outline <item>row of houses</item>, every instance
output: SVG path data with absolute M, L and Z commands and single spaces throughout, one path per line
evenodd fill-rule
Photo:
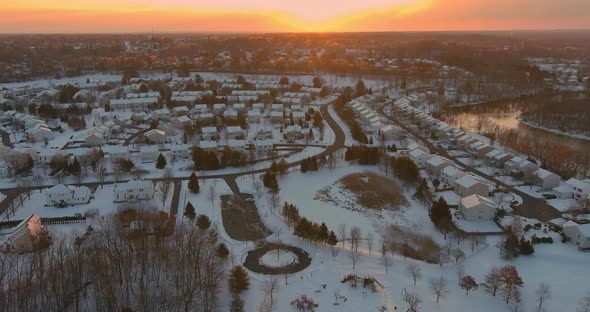
M 398 127 L 388 122 L 387 119 L 371 108 L 367 104 L 372 98 L 369 94 L 355 99 L 349 103 L 356 117 L 360 120 L 364 130 L 369 135 L 375 135 L 386 140 L 390 140 L 399 139 L 403 131 Z
M 9 120 L 25 128 L 25 132 L 30 140 L 35 141 L 42 141 L 51 140 L 55 138 L 55 134 L 46 123 L 46 122 L 35 116 L 10 110 L 4 113 L 3 116 L 4 119 Z
M 412 106 L 408 98 L 394 102 L 398 109 L 413 117 L 422 126 L 427 127 L 440 138 L 447 140 L 452 143 L 456 147 L 468 153 L 475 158 L 480 159 L 490 166 L 502 169 L 507 173 L 515 175 L 522 175 L 525 179 L 529 180 L 544 190 L 550 190 L 560 185 L 562 179 L 558 175 L 540 167 L 532 161 L 515 156 L 485 142 L 480 138 L 467 132 L 453 127 L 448 124 L 437 119 Z M 422 156 L 422 162 L 425 156 Z

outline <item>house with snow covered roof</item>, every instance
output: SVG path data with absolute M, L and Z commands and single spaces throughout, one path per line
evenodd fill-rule
M 541 168 L 533 172 L 533 177 L 536 185 L 540 187 L 545 190 L 551 189 L 559 186 L 561 181 L 561 177 L 554 173 Z
M 219 138 L 219 133 L 216 127 L 212 126 L 207 126 L 209 127 L 202 127 L 201 130 L 201 139 L 204 140 L 218 140 Z
M 145 138 L 149 140 L 150 143 L 157 144 L 164 144 L 166 139 L 166 132 L 162 130 L 158 129 L 154 129 L 147 131 L 144 135 Z
M 488 184 L 482 182 L 477 179 L 471 175 L 468 174 L 456 180 L 455 181 L 455 191 L 458 195 L 462 197 L 466 197 L 471 195 L 476 194 L 483 196 L 489 196 L 489 188 Z
M 91 195 L 91 191 L 88 187 L 84 186 L 78 186 L 80 187 L 72 186 L 66 186 L 63 184 L 57 184 L 47 190 L 45 194 L 46 200 L 46 206 L 62 206 L 82 204 L 88 203 L 90 199 Z
M 582 199 L 587 199 L 590 195 L 590 181 L 586 180 L 582 181 L 575 178 L 568 179 L 565 183 L 571 187 L 573 191 L 572 192 L 573 197 L 579 200 Z
M 192 120 L 188 117 L 184 115 L 181 116 L 172 118 L 171 121 L 171 122 L 176 128 L 183 129 L 186 127 L 188 127 L 192 126 Z
M 413 160 L 416 164 L 419 167 L 423 168 L 426 164 L 427 161 L 434 157 L 435 156 L 428 153 L 427 153 L 420 149 L 414 149 L 408 153 L 409 158 Z
M 452 162 L 448 159 L 444 157 L 436 155 L 429 159 L 426 163 L 426 167 L 427 171 L 430 175 L 434 177 L 438 177 L 443 169 L 448 166 L 450 166 Z
M 45 236 L 48 235 L 44 225 L 42 224 L 40 216 L 34 214 L 19 223 L 5 241 L 4 248 L 6 251 L 13 252 L 28 252 L 34 250 L 36 243 Z
M 562 226 L 564 234 L 580 249 L 590 249 L 590 224 L 578 224 L 575 222 L 570 220 Z
M 460 178 L 466 175 L 466 173 L 456 167 L 452 165 L 448 166 L 447 166 L 441 171 L 440 178 L 441 182 L 446 184 L 454 188 L 455 186 L 455 181 Z
M 284 122 L 284 118 L 283 113 L 282 111 L 271 111 L 270 114 L 270 119 L 271 123 L 276 123 L 274 124 L 282 123 Z
M 216 141 L 205 140 L 201 140 L 199 143 L 199 148 L 200 148 L 206 151 L 217 151 L 218 147 L 218 145 Z
M 125 202 L 129 201 L 131 202 L 139 200 L 145 200 L 153 198 L 154 190 L 153 185 L 151 181 L 141 180 L 130 180 L 130 181 L 121 183 L 117 183 L 113 188 L 114 202 Z
M 486 197 L 482 196 L 478 194 L 474 194 L 469 196 L 461 198 L 459 202 L 458 210 L 465 220 L 472 221 L 476 221 L 491 220 L 495 217 L 497 204 L 492 200 Z

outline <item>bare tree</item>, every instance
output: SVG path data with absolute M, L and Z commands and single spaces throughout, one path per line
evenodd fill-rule
M 404 293 L 402 297 L 403 301 L 408 305 L 408 312 L 418 312 L 422 301 L 416 293 L 410 292 L 412 293 L 406 292 L 404 290 Z
M 280 207 L 280 195 L 276 192 L 270 192 L 268 195 L 268 199 L 269 205 L 271 208 L 271 212 L 275 213 L 274 212 Z
M 372 251 L 374 241 L 374 237 L 372 232 L 369 231 L 367 235 L 367 245 L 369 253 L 370 256 Z
M 171 180 L 162 180 L 160 181 L 159 181 L 157 185 L 158 185 L 157 189 L 161 198 L 162 202 L 162 207 L 164 207 L 169 194 L 171 189 L 173 185 Z
M 330 250 L 333 257 L 333 259 L 335 259 L 339 253 L 339 249 L 340 250 L 338 246 L 336 245 L 332 246 L 330 246 Z
M 382 257 L 382 263 L 385 269 L 386 273 L 388 273 L 389 267 L 390 269 L 393 264 L 393 258 L 387 254 L 383 254 Z
M 431 279 L 430 282 L 430 287 L 433 293 L 436 297 L 436 301 L 438 304 L 440 297 L 445 298 L 449 291 L 448 288 L 448 284 L 445 278 L 441 276 L 437 279 Z
M 271 312 L 275 310 L 276 304 L 276 300 L 275 295 L 279 288 L 279 284 L 278 280 L 274 275 L 270 279 L 265 281 L 261 287 L 261 289 L 265 295 L 263 299 L 258 308 L 258 312 Z
M 353 249 L 350 253 L 349 255 L 353 266 L 353 270 L 355 270 L 356 263 L 357 263 L 360 258 L 361 253 L 356 249 Z
M 456 268 L 456 272 L 458 280 L 461 281 L 461 280 L 465 275 L 465 268 L 463 264 L 464 263 L 458 263 Z
M 547 283 L 541 282 L 543 283 L 540 283 L 535 293 L 538 303 L 539 303 L 537 311 L 539 312 L 543 310 L 542 309 L 543 304 L 547 302 L 551 297 L 551 291 L 550 287 Z
M 496 267 L 491 267 L 485 277 L 485 281 L 483 284 L 484 289 L 490 294 L 495 297 L 497 292 L 500 287 L 501 287 L 502 283 L 502 279 L 501 275 L 500 268 Z
M 216 188 L 215 183 L 211 183 L 208 190 L 208 198 L 212 205 L 213 206 L 214 206 L 216 198 Z
M 346 234 L 347 233 L 346 228 L 346 224 L 340 224 L 338 228 L 338 230 L 341 242 L 342 242 L 342 248 L 346 247 L 345 246 Z
M 358 247 L 361 236 L 361 231 L 359 227 L 357 226 L 353 226 L 350 231 L 350 236 L 351 248 L 355 250 L 355 251 L 358 250 Z
M 422 274 L 422 270 L 421 269 L 418 265 L 414 263 L 409 263 L 406 268 L 406 272 L 409 274 L 413 281 L 414 285 L 416 285 L 417 280 L 421 278 Z

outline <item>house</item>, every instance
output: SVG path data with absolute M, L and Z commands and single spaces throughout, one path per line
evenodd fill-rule
M 556 174 L 542 168 L 537 170 L 533 173 L 533 177 L 535 181 L 535 184 L 545 190 L 554 188 L 559 186 L 561 181 L 561 177 Z
M 184 116 L 189 114 L 189 110 L 188 107 L 184 106 L 178 106 L 180 107 L 175 107 L 174 106 L 173 111 L 176 116 Z
M 112 110 L 126 110 L 139 111 L 147 109 L 147 108 L 157 106 L 158 102 L 158 98 L 154 97 L 145 97 L 143 98 L 119 99 L 114 99 L 110 100 L 109 106 L 110 106 Z
M 296 112 L 292 112 L 292 116 L 294 123 L 299 123 L 301 121 L 305 121 L 305 113 L 300 111 L 294 111 Z
M 466 175 L 465 173 L 454 166 L 450 165 L 452 166 L 447 166 L 441 171 L 440 178 L 441 182 L 446 184 L 451 187 L 455 188 L 455 181 L 460 178 Z
M 480 157 L 483 157 L 488 153 L 496 149 L 490 145 L 484 143 L 484 144 L 478 146 L 473 149 L 475 154 Z
M 201 130 L 201 139 L 204 140 L 218 140 L 219 138 L 219 134 L 217 128 L 213 126 L 208 126 L 210 127 L 202 127 Z
M 209 108 L 208 108 L 207 104 L 196 104 L 193 109 L 196 113 L 200 113 L 200 114 L 209 112 Z
M 223 112 L 223 116 L 225 120 L 234 121 L 238 119 L 238 112 L 233 110 L 229 110 L 231 111 L 225 111 Z
M 284 131 L 284 135 L 285 139 L 289 142 L 294 142 L 292 141 L 303 139 L 304 135 L 303 131 L 299 125 L 295 125 L 293 126 L 287 126 L 286 130 Z
M 563 225 L 563 231 L 566 236 L 580 249 L 590 249 L 590 224 L 578 224 L 570 220 Z
M 277 111 L 282 113 L 284 111 L 284 107 L 283 104 L 272 104 L 271 106 L 271 110 L 273 111 Z
M 114 162 L 119 159 L 128 159 L 129 157 L 129 150 L 127 146 L 117 145 L 108 145 L 103 148 L 103 151 L 109 155 L 109 159 L 113 162 Z
M 512 158 L 512 155 L 509 154 L 504 152 L 501 152 L 501 153 L 493 157 L 493 163 L 496 167 L 501 168 L 503 168 L 505 165 L 506 161 L 507 161 Z
M 391 125 L 386 125 L 381 127 L 379 131 L 382 138 L 386 140 L 391 140 L 400 138 L 401 132 L 402 131 L 398 128 Z
M 477 141 L 478 140 L 469 135 L 464 135 L 456 139 L 455 144 L 458 146 L 464 147 L 468 146 L 475 141 Z
M 410 159 L 411 159 L 415 162 L 418 167 L 423 167 L 425 166 L 427 161 L 434 157 L 433 155 L 427 153 L 420 149 L 415 149 L 411 151 L 410 151 L 408 155 Z
M 47 231 L 43 225 L 41 219 L 38 215 L 33 214 L 28 218 L 20 222 L 14 229 L 5 242 L 5 250 L 11 252 L 26 252 L 34 250 L 37 243 L 47 235 Z
M 422 150 L 423 152 L 428 153 L 429 153 L 429 150 L 425 147 L 424 146 L 417 143 L 410 143 L 406 148 L 408 153 L 416 149 Z
M 255 136 L 255 139 L 260 140 L 269 139 L 273 139 L 273 135 L 272 130 L 273 130 L 271 126 L 263 126 L 259 127 L 257 132 Z
M 568 185 L 571 186 L 572 190 L 572 194 L 574 198 L 579 200 L 588 198 L 589 195 L 590 197 L 590 182 L 586 181 L 582 181 L 574 178 L 572 178 L 564 182 Z
M 46 127 L 42 126 L 38 127 L 36 127 L 31 129 L 27 129 L 26 132 L 30 140 L 34 141 L 34 142 L 47 140 L 51 140 L 55 138 L 55 133 L 54 135 L 53 131 Z
M 37 155 L 37 160 L 44 164 L 49 164 L 53 158 L 57 156 L 58 155 L 66 156 L 63 152 L 62 150 L 56 149 L 44 148 L 39 151 L 38 157 Z
M 252 109 L 264 110 L 265 107 L 264 103 L 253 103 L 252 105 Z
M 208 112 L 204 113 L 200 113 L 198 116 L 198 120 L 202 123 L 206 123 L 204 124 L 210 123 L 215 121 L 215 117 L 212 113 Z
M 72 191 L 63 184 L 57 184 L 47 190 L 45 195 L 46 199 L 46 206 L 64 205 L 68 205 L 71 199 L 72 195 Z
M 213 111 L 216 113 L 220 113 L 224 111 L 225 111 L 226 107 L 227 106 L 223 103 L 215 103 L 217 104 L 213 104 Z
M 258 157 L 258 158 L 262 158 L 271 156 L 273 151 L 273 140 L 271 139 L 263 139 L 259 140 L 254 140 L 254 148 Z
M 246 141 L 241 139 L 231 139 L 227 141 L 227 147 L 235 151 L 244 152 L 245 150 L 246 145 Z
M 235 111 L 244 111 L 246 109 L 246 105 L 243 103 L 234 103 L 236 104 L 232 104 L 234 105 L 232 106 Z
M 85 137 L 85 144 L 91 146 L 98 146 L 103 144 L 104 142 L 104 135 L 98 132 L 92 132 Z
M 176 128 L 183 129 L 186 127 L 188 127 L 192 126 L 192 120 L 188 117 L 183 115 L 183 116 L 176 117 L 171 120 L 172 123 Z
M 148 141 L 149 142 L 155 144 L 164 144 L 166 139 L 166 132 L 162 130 L 158 129 L 154 129 L 147 131 L 144 135 L 144 136 Z
M 247 112 L 247 119 L 249 123 L 258 123 L 260 122 L 261 114 L 260 110 L 256 109 L 254 109 Z
M 458 210 L 465 220 L 472 221 L 491 220 L 495 217 L 497 204 L 489 198 L 475 194 L 474 194 L 469 196 L 461 198 L 459 202 Z
M 489 186 L 486 184 L 478 180 L 471 175 L 466 175 L 456 180 L 455 181 L 455 191 L 458 195 L 462 197 L 466 197 L 471 195 L 476 194 L 483 196 L 489 196 Z
M 142 145 L 144 146 L 140 146 L 139 154 L 142 162 L 151 162 L 156 161 L 157 157 L 158 157 L 160 152 L 159 151 L 158 146 L 152 145 Z
M 226 137 L 228 140 L 241 139 L 244 137 L 244 134 L 241 127 L 237 126 L 229 126 L 225 128 L 226 132 Z
M 528 160 L 524 160 L 519 163 L 518 164 L 515 170 L 512 171 L 516 172 L 520 172 L 524 174 L 525 176 L 529 176 L 533 174 L 535 171 L 539 169 L 538 165 Z
M 172 162 L 178 161 L 181 160 L 187 160 L 191 158 L 192 154 L 192 149 L 190 145 L 186 144 L 176 144 L 172 145 L 169 145 L 168 148 L 169 148 L 168 155 Z
M 427 172 L 431 175 L 435 177 L 438 177 L 443 169 L 446 167 L 451 165 L 451 161 L 443 157 L 437 155 L 426 161 L 426 166 Z
M 114 197 L 114 202 L 127 202 L 125 201 L 133 202 L 137 200 L 141 200 L 152 199 L 154 192 L 153 185 L 151 181 L 141 180 L 130 180 L 130 181 L 122 183 L 115 184 L 113 189 Z
M 283 112 L 281 111 L 272 111 L 270 114 L 270 121 L 273 123 L 283 123 L 284 121 Z M 273 105 L 275 105 L 274 103 Z
M 200 148 L 206 151 L 213 151 L 213 152 L 217 151 L 218 146 L 216 141 L 213 141 L 203 140 L 199 142 L 199 148 Z

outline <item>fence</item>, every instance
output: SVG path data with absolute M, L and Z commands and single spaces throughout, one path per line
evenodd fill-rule
M 41 218 L 42 224 L 47 225 L 66 224 L 85 223 L 87 218 L 84 216 L 67 216 L 65 217 L 51 217 Z M 11 228 L 15 227 L 24 220 L 14 220 L 8 221 L 0 222 L 0 230 Z

